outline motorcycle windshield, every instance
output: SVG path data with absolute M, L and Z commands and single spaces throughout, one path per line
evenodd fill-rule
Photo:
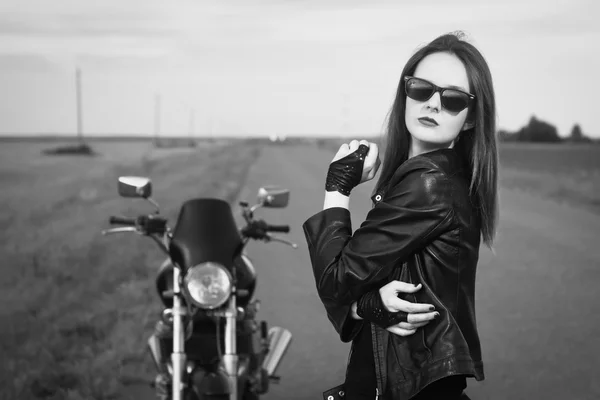
M 202 199 L 194 199 L 187 201 L 182 205 L 169 248 L 171 259 L 185 270 L 197 264 L 209 261 L 219 263 L 230 269 L 234 259 L 242 249 L 242 239 L 237 227 L 229 204 L 225 201 L 220 199 L 206 198 Z

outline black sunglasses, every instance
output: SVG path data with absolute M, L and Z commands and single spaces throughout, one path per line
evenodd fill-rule
M 405 92 L 408 97 L 414 100 L 424 102 L 431 98 L 436 92 L 440 92 L 441 106 L 451 112 L 457 113 L 468 107 L 475 98 L 475 96 L 469 93 L 453 88 L 442 88 L 426 80 L 410 76 L 404 76 L 405 86 Z

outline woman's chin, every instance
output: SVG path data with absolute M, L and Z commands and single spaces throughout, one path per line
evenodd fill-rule
M 433 149 L 438 148 L 449 147 L 452 143 L 455 137 L 445 137 L 433 134 L 421 134 L 417 135 L 412 135 L 413 142 L 421 147 L 425 149 Z

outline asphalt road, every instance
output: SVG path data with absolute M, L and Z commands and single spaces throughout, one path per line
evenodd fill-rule
M 501 194 L 501 221 L 494 252 L 482 247 L 478 272 L 476 293 L 477 317 L 483 351 L 486 377 L 483 382 L 469 381 L 467 392 L 472 399 L 600 399 L 600 387 L 597 370 L 600 366 L 600 304 L 598 290 L 600 283 L 600 216 L 523 193 L 502 189 Z M 249 173 L 241 198 L 252 201 L 260 185 L 279 184 L 292 190 L 288 208 L 258 210 L 257 215 L 272 223 L 290 223 L 291 231 L 286 237 L 300 246 L 296 249 L 277 243 L 254 242 L 246 249 L 258 272 L 257 295 L 261 302 L 260 318 L 290 330 L 293 335 L 292 344 L 278 371 L 282 378 L 264 399 L 320 399 L 322 391 L 342 382 L 350 345 L 340 342 L 317 296 L 308 253 L 301 225 L 308 217 L 322 209 L 324 175 L 333 153 L 309 147 L 271 147 L 264 148 L 262 156 Z M 354 227 L 358 227 L 371 206 L 369 198 L 373 185 L 367 184 L 354 190 L 351 200 L 351 210 Z

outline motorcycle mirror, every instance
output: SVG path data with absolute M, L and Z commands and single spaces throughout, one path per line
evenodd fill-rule
M 287 206 L 289 201 L 289 189 L 281 188 L 277 186 L 263 186 L 258 190 L 258 194 L 257 196 L 259 204 L 265 207 L 278 208 L 282 208 Z
M 118 191 L 120 196 L 125 197 L 138 197 L 147 198 L 151 196 L 152 192 L 152 184 L 150 179 L 145 177 L 129 176 L 122 176 L 118 178 Z

